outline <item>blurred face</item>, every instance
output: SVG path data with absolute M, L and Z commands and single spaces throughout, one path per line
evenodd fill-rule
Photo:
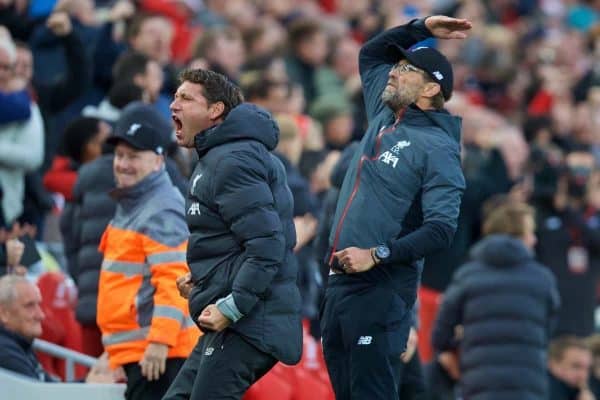
M 325 135 L 326 141 L 335 148 L 343 148 L 350 140 L 352 135 L 353 123 L 352 117 L 348 114 L 344 114 L 333 118 L 326 123 Z
M 9 83 L 13 76 L 14 67 L 14 63 L 12 63 L 7 52 L 0 48 L 0 89 L 6 89 Z
M 41 308 L 41 304 L 42 298 L 39 289 L 34 284 L 28 283 L 18 283 L 15 288 L 16 298 L 12 305 L 0 305 L 0 320 L 6 329 L 21 335 L 30 340 L 40 336 L 42 333 L 42 321 L 44 318 L 44 314 Z
M 117 187 L 124 188 L 134 186 L 154 171 L 159 171 L 162 166 L 162 157 L 151 151 L 143 151 L 135 149 L 123 142 L 119 142 L 115 149 L 115 155 L 113 163 L 113 170 L 116 181 Z
M 333 67 L 338 74 L 344 79 L 347 79 L 359 73 L 358 66 L 358 56 L 360 48 L 358 44 L 354 40 L 350 39 L 344 38 L 338 44 L 334 54 Z
M 16 59 L 14 72 L 16 76 L 26 81 L 26 82 L 30 82 L 33 74 L 33 57 L 31 52 L 28 48 L 17 47 Z
M 298 46 L 298 54 L 302 60 L 313 66 L 318 66 L 323 64 L 327 55 L 328 49 L 327 42 L 327 38 L 325 34 L 321 32 L 317 32 L 301 41 Z
M 194 139 L 197 134 L 216 124 L 219 120 L 222 114 L 222 107 L 219 113 L 219 105 L 222 106 L 221 102 L 209 105 L 207 100 L 203 93 L 203 85 L 185 81 L 180 85 L 175 94 L 174 99 L 170 106 L 170 108 L 175 126 L 175 133 L 177 144 L 183 147 L 190 148 L 194 148 Z
M 155 61 L 151 61 L 147 64 L 145 73 L 138 75 L 134 78 L 136 84 L 140 86 L 144 91 L 145 95 L 147 96 L 146 100 L 150 103 L 154 103 L 158 99 L 163 83 L 164 78 L 162 69 L 159 63 Z
M 528 249 L 533 251 L 537 242 L 537 238 L 535 234 L 535 223 L 534 218 L 530 215 L 526 215 L 523 223 L 524 225 L 523 229 L 524 231 L 521 239 L 524 244 Z
M 564 352 L 562 360 L 558 361 L 550 360 L 550 370 L 554 376 L 574 387 L 582 388 L 587 384 L 592 363 L 592 356 L 590 351 L 588 350 L 575 347 L 571 347 Z
M 173 35 L 171 24 L 167 19 L 160 17 L 152 17 L 147 19 L 142 23 L 138 35 L 131 39 L 131 44 L 133 49 L 147 56 L 162 65 L 168 64 L 171 54 L 170 48 Z
M 425 72 L 402 60 L 391 69 L 388 75 L 388 83 L 383 92 L 381 97 L 383 102 L 395 112 L 415 102 L 419 99 L 425 84 L 425 80 L 424 76 Z

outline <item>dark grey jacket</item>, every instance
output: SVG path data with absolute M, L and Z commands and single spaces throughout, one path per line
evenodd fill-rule
M 279 130 L 269 113 L 258 107 L 248 104 L 242 104 L 232 110 L 222 123 L 196 136 L 196 145 L 199 161 L 191 177 L 186 209 L 186 218 L 191 234 L 188 245 L 187 260 L 196 286 L 190 294 L 190 313 L 195 321 L 205 306 L 232 294 L 235 305 L 243 317 L 230 326 L 258 348 L 287 364 L 298 363 L 301 353 L 300 294 L 296 283 L 297 273 L 296 263 L 291 261 L 296 240 L 293 219 L 293 199 L 287 184 L 284 166 L 270 151 L 274 149 L 278 140 Z
M 432 344 L 437 352 L 456 348 L 454 334 L 456 325 L 463 325 L 464 336 L 460 344 L 461 387 L 464 398 L 472 400 L 544 400 L 548 399 L 546 353 L 549 336 L 559 304 L 559 298 L 555 280 L 547 268 L 534 261 L 532 253 L 518 240 L 504 235 L 493 235 L 486 238 L 474 247 L 472 254 L 473 261 L 460 268 L 446 291 L 433 332 Z
M 347 276 L 348 281 L 362 280 L 377 285 L 385 285 L 397 290 L 409 306 L 414 302 L 424 255 L 449 247 L 455 230 L 465 183 L 460 164 L 460 137 L 461 119 L 444 111 L 424 111 L 414 106 L 407 107 L 399 119 L 380 99 L 387 82 L 389 71 L 398 60 L 387 51 L 391 42 L 407 48 L 431 35 L 421 20 L 412 23 L 387 30 L 364 45 L 360 53 L 359 62 L 369 126 L 349 167 L 342 186 L 329 240 L 330 253 L 352 246 L 369 248 L 386 243 L 392 251 L 388 261 L 366 272 Z

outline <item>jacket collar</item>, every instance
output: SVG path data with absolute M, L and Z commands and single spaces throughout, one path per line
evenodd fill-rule
M 130 187 L 120 188 L 115 188 L 109 192 L 110 196 L 119 203 L 125 206 L 136 204 L 139 204 L 139 200 L 146 195 L 153 192 L 155 188 L 167 184 L 171 184 L 170 179 L 165 168 L 164 168 L 159 171 L 153 172 L 136 184 Z
M 21 347 L 25 350 L 28 351 L 31 349 L 33 341 L 28 339 L 25 337 L 15 332 L 11 331 L 0 325 L 0 336 L 4 336 L 9 338 L 13 340 Z

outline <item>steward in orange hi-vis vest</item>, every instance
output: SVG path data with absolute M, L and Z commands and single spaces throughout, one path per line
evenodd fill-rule
M 174 188 L 164 169 L 152 173 L 133 186 L 116 189 L 111 194 L 118 202 L 116 213 L 104 233 L 99 248 L 104 255 L 99 284 L 97 321 L 102 333 L 102 340 L 109 357 L 111 368 L 141 361 L 149 342 L 168 345 L 168 358 L 186 358 L 198 340 L 200 331 L 190 318 L 186 300 L 180 296 L 176 286 L 176 278 L 187 273 L 186 255 L 187 239 L 189 234 L 184 217 L 184 200 Z

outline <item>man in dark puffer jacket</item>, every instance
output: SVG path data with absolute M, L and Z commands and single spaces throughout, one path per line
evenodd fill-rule
M 548 396 L 546 365 L 548 338 L 560 302 L 555 280 L 548 269 L 534 261 L 532 251 L 535 244 L 533 210 L 525 204 L 509 203 L 493 211 L 486 220 L 483 229 L 487 237 L 474 247 L 471 254 L 473 261 L 459 269 L 446 292 L 433 333 L 433 346 L 437 352 L 454 351 L 458 338 L 460 354 L 460 384 L 463 397 L 470 400 L 546 400 Z
M 219 73 L 203 70 L 185 70 L 181 76 L 181 82 L 171 106 L 178 145 L 198 150 L 199 160 L 191 177 L 186 204 L 186 218 L 191 235 L 188 243 L 187 260 L 191 273 L 189 299 L 190 314 L 205 333 L 186 362 L 164 399 L 240 399 L 248 388 L 279 361 L 289 364 L 298 363 L 301 354 L 302 336 L 300 317 L 300 294 L 296 284 L 297 268 L 295 263 L 290 262 L 296 241 L 293 220 L 293 200 L 286 181 L 285 169 L 277 157 L 270 153 L 277 145 L 279 129 L 269 113 L 256 106 L 244 103 L 240 90 Z M 180 280 L 180 289 L 185 296 L 184 285 Z

